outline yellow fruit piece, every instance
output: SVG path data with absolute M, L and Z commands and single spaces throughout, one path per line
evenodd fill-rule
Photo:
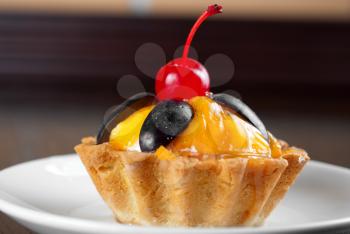
M 193 98 L 188 101 L 194 111 L 194 116 L 187 128 L 181 133 L 166 147 L 162 146 L 157 149 L 155 153 L 159 159 L 166 160 L 176 159 L 174 152 L 184 155 L 209 154 L 223 154 L 228 157 L 243 156 L 252 156 L 279 157 L 282 153 L 281 146 L 276 138 L 269 134 L 270 140 L 270 144 L 266 141 L 260 132 L 253 126 L 241 118 L 232 110 L 224 107 L 207 97 L 202 96 Z M 143 108 L 135 112 L 126 119 L 118 124 L 112 131 L 110 137 L 110 143 L 116 150 L 140 151 L 139 142 L 139 134 L 144 121 L 154 107 L 154 105 Z
M 164 146 L 161 146 L 156 150 L 155 155 L 161 160 L 172 160 L 176 159 L 176 157 L 171 151 L 167 150 Z
M 194 110 L 194 117 L 187 128 L 171 142 L 168 148 L 172 151 L 187 154 L 194 154 L 198 153 L 203 154 L 227 154 L 235 156 L 246 155 L 271 156 L 271 152 L 269 144 L 255 127 L 245 121 L 236 115 L 232 110 L 226 109 L 208 97 L 201 96 L 192 98 L 189 103 Z
M 139 137 L 140 133 L 143 123 L 148 115 L 154 107 L 154 104 L 143 108 L 135 112 L 123 121 L 118 124 L 111 132 L 110 137 L 110 144 L 116 149 L 126 151 L 124 150 L 135 151 L 140 151 L 139 146 Z
M 270 133 L 269 134 L 270 144 L 271 152 L 271 156 L 275 158 L 280 157 L 282 154 L 282 147 L 281 145 L 275 137 Z

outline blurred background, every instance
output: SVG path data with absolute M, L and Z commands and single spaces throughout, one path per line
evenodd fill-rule
M 194 21 L 208 4 L 216 3 L 224 5 L 224 13 L 208 20 L 199 30 L 193 42 L 201 63 L 214 54 L 222 53 L 230 57 L 234 63 L 234 77 L 225 84 L 213 88 L 214 93 L 233 89 L 256 111 L 272 133 L 292 144 L 306 149 L 313 159 L 350 167 L 350 154 L 348 148 L 350 141 L 350 0 L 253 0 L 199 1 L 179 0 L 175 1 L 149 0 L 13 0 L 0 2 L 0 169 L 29 160 L 55 154 L 71 153 L 81 137 L 95 134 L 107 109 L 123 100 L 116 88 L 118 81 L 123 75 L 130 74 L 137 76 L 146 90 L 153 92 L 154 80 L 139 70 L 135 63 L 135 51 L 146 42 L 152 42 L 162 47 L 168 60 L 172 59 L 174 52 L 185 40 Z M 31 233 L 1 214 L 0 233 Z M 152 64 L 154 57 L 151 52 L 148 58 Z M 214 74 L 210 74 L 213 80 L 221 79 Z M 213 70 L 220 71 L 220 64 Z M 130 90 L 137 89 L 130 84 Z

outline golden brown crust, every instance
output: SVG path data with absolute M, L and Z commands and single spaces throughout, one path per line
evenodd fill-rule
M 283 198 L 295 181 L 297 177 L 305 165 L 310 159 L 307 154 L 304 150 L 293 147 L 288 147 L 287 143 L 284 142 L 286 147 L 283 148 L 283 153 L 282 157 L 288 161 L 288 166 L 281 176 L 280 180 L 278 182 L 272 192 L 269 199 L 264 207 L 264 208 L 259 217 L 259 220 L 257 220 L 257 224 L 260 226 L 273 210 L 276 206 Z
M 127 152 L 115 151 L 108 143 L 96 145 L 94 138 L 84 138 L 81 144 L 75 148 L 91 177 L 97 189 L 105 201 L 110 207 L 115 215 L 116 219 L 123 223 L 131 223 L 143 225 L 180 226 L 216 226 L 259 225 L 263 222 L 287 191 L 304 165 L 309 159 L 305 151 L 291 147 L 285 145 L 282 158 L 243 157 L 227 158 L 209 157 L 195 158 L 178 156 L 175 160 L 160 160 L 154 155 L 149 153 Z

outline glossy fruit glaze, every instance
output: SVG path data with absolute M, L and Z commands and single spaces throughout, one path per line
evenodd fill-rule
M 188 102 L 194 110 L 194 116 L 186 129 L 172 140 L 170 144 L 158 150 L 158 154 L 168 158 L 170 153 L 177 155 L 189 156 L 210 155 L 224 155 L 225 157 L 248 156 L 277 157 L 281 155 L 281 148 L 278 142 L 274 137 L 270 135 L 270 142 L 267 142 L 259 131 L 253 126 L 238 116 L 235 112 L 220 105 L 208 97 L 202 96 L 191 98 Z M 143 108 L 129 116 L 128 118 L 118 124 L 113 130 L 110 136 L 110 143 L 116 150 L 140 151 L 139 143 L 139 137 L 141 128 L 144 121 L 154 106 L 149 106 Z M 165 147 L 169 152 L 164 149 Z
M 142 108 L 132 114 L 126 119 L 118 124 L 116 126 L 111 132 L 110 137 L 110 144 L 116 149 L 126 151 L 124 150 L 133 151 L 140 151 L 139 140 L 139 134 L 141 130 L 143 124 L 146 118 L 151 111 L 154 107 L 154 105 L 150 105 Z

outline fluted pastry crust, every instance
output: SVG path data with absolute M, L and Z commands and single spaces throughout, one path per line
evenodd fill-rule
M 96 145 L 94 138 L 84 138 L 81 144 L 74 148 L 79 155 L 100 194 L 112 210 L 118 222 L 145 225 L 178 226 L 252 226 L 261 225 L 273 209 L 286 193 L 309 158 L 305 151 L 284 144 L 282 157 L 278 158 L 250 157 L 242 157 L 224 158 L 219 156 L 185 157 L 180 156 L 173 160 L 160 160 L 153 154 L 136 152 L 116 151 L 107 143 Z

